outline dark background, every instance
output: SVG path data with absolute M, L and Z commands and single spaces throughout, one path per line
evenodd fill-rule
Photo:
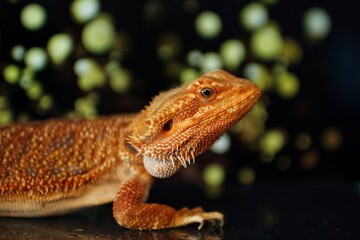
M 234 239 L 244 238 L 254 239 L 350 239 L 358 233 L 360 206 L 359 190 L 360 170 L 359 158 L 360 138 L 359 134 L 360 106 L 360 18 L 356 1 L 333 1 L 319 0 L 311 1 L 281 0 L 269 9 L 270 17 L 280 23 L 283 34 L 293 36 L 302 43 L 304 54 L 302 61 L 291 69 L 301 80 L 301 92 L 293 99 L 285 101 L 272 93 L 266 93 L 271 102 L 267 109 L 269 117 L 266 123 L 266 128 L 277 127 L 286 128 L 290 137 L 301 131 L 308 131 L 313 139 L 313 148 L 319 152 L 320 160 L 317 166 L 309 170 L 302 169 L 296 161 L 300 153 L 289 144 L 282 151 L 296 160 L 287 171 L 279 171 L 271 164 L 265 164 L 260 161 L 256 152 L 250 151 L 232 134 L 233 146 L 228 154 L 219 157 L 209 152 L 200 158 L 216 159 L 227 164 L 234 158 L 245 161 L 233 161 L 227 169 L 227 175 L 222 195 L 217 199 L 207 200 L 199 186 L 189 181 L 178 187 L 176 183 L 178 176 L 165 183 L 161 181 L 155 188 L 150 200 L 166 202 L 177 207 L 183 206 L 183 200 L 191 206 L 208 201 L 207 208 L 224 211 L 229 223 L 223 232 L 204 232 L 199 235 L 193 228 L 179 233 L 182 237 L 196 236 L 200 239 L 209 235 Z M 182 37 L 183 54 L 194 48 L 199 48 L 203 51 L 217 50 L 223 40 L 243 34 L 237 19 L 239 9 L 250 1 L 231 1 L 205 0 L 199 2 L 199 8 L 192 14 L 181 11 L 181 1 L 163 1 L 163 14 L 155 21 L 145 21 L 142 10 L 146 1 L 102 1 L 102 10 L 110 13 L 114 18 L 117 30 L 125 31 L 131 35 L 131 53 L 122 64 L 134 72 L 134 82 L 129 92 L 120 96 L 113 93 L 108 89 L 101 89 L 102 100 L 98 107 L 101 114 L 138 111 L 159 91 L 176 84 L 176 80 L 164 72 L 164 63 L 157 57 L 155 47 L 159 34 L 170 29 Z M 19 42 L 26 47 L 45 46 L 49 37 L 71 26 L 71 31 L 81 31 L 81 26 L 74 24 L 68 11 L 69 1 L 20 1 L 17 5 L 0 0 L 0 67 L 10 63 L 9 49 Z M 45 115 L 37 115 L 34 106 L 18 88 L 8 85 L 0 78 L 0 93 L 6 92 L 11 100 L 15 114 L 26 110 L 34 120 L 61 116 L 72 107 L 73 101 L 83 94 L 76 86 L 70 60 L 69 66 L 59 68 L 47 68 L 37 76 L 44 81 L 48 91 L 53 94 L 57 104 L 53 110 Z M 145 234 L 118 231 L 109 214 L 103 219 L 102 211 L 109 211 L 110 206 L 66 217 L 41 220 L 0 220 L 0 227 L 21 234 L 21 228 L 4 228 L 7 221 L 20 226 L 35 226 L 45 229 L 46 223 L 51 223 L 50 231 L 64 227 L 64 222 L 76 224 L 84 220 L 79 229 L 94 224 L 91 228 L 94 234 L 124 236 L 145 239 Z M 312 6 L 323 7 L 331 16 L 332 26 L 329 36 L 317 44 L 309 44 L 304 37 L 301 19 L 305 11 Z M 192 26 L 197 13 L 204 10 L 212 10 L 218 13 L 223 21 L 222 35 L 209 42 L 199 37 Z M 42 30 L 35 32 L 26 31 L 19 22 L 19 10 L 29 2 L 37 2 L 43 5 L 51 18 Z M 342 146 L 337 152 L 326 151 L 321 144 L 321 134 L 327 126 L 334 126 L 340 130 L 343 136 Z M 258 175 L 254 184 L 248 187 L 239 185 L 236 179 L 237 170 L 245 165 L 251 165 Z M 184 54 L 177 59 L 185 63 Z M 177 238 L 164 234 L 166 239 Z M 234 74 L 241 75 L 241 69 Z M 72 229 L 67 224 L 65 229 Z M 103 59 L 107 56 L 96 56 Z M 101 232 L 100 227 L 107 233 Z

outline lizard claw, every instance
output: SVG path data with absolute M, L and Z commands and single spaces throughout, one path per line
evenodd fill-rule
M 199 230 L 203 228 L 206 222 L 210 222 L 212 225 L 216 225 L 218 222 L 220 227 L 223 227 L 224 221 L 224 215 L 219 212 L 204 212 L 202 208 L 198 208 L 190 209 L 184 208 L 180 210 L 179 210 L 177 214 L 174 219 L 175 225 L 179 226 L 192 224 L 193 223 L 199 223 L 198 230 L 199 228 Z

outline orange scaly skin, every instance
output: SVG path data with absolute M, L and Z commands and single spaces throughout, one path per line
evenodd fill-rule
M 118 224 L 124 227 L 134 229 L 160 229 L 177 227 L 198 222 L 200 229 L 206 220 L 223 224 L 223 215 L 218 212 L 204 212 L 201 208 L 176 210 L 166 205 L 145 203 L 150 188 L 155 177 L 164 178 L 170 177 L 182 166 L 186 167 L 195 162 L 195 157 L 210 147 L 212 143 L 249 111 L 261 95 L 259 89 L 247 80 L 241 79 L 221 70 L 216 70 L 203 75 L 192 82 L 159 94 L 141 113 L 98 118 L 90 120 L 52 120 L 22 124 L 16 124 L 0 128 L 0 216 L 11 217 L 37 217 L 63 214 L 87 207 L 113 201 L 113 215 Z

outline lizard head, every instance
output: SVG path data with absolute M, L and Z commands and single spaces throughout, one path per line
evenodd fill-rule
M 143 155 L 143 162 L 146 170 L 154 177 L 165 178 L 174 174 L 181 166 L 186 167 L 195 162 L 195 157 L 207 149 L 229 128 L 241 119 L 254 105 L 261 95 L 260 91 L 254 84 L 247 80 L 236 77 L 222 70 L 216 70 L 204 74 L 192 82 L 159 94 L 153 100 L 133 122 L 131 128 L 133 131 L 128 138 L 129 142 L 139 153 Z

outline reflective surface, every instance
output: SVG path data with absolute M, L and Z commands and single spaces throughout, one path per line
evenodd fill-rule
M 224 229 L 215 228 L 208 225 L 202 230 L 198 231 L 196 226 L 190 226 L 185 228 L 162 231 L 134 231 L 124 229 L 116 225 L 111 212 L 111 204 L 84 210 L 73 214 L 58 217 L 31 219 L 0 218 L 0 239 L 359 239 L 360 235 L 359 223 L 360 203 L 359 184 L 351 183 L 343 183 L 339 180 L 323 179 L 298 182 L 286 180 L 276 183 L 260 183 L 250 187 L 226 187 L 220 197 L 216 199 L 209 199 L 204 196 L 202 188 L 182 183 L 177 184 L 173 181 L 162 181 L 156 184 L 151 194 L 150 201 L 170 204 L 178 208 L 184 205 L 192 207 L 202 204 L 206 210 L 219 210 L 225 214 L 226 220 Z

